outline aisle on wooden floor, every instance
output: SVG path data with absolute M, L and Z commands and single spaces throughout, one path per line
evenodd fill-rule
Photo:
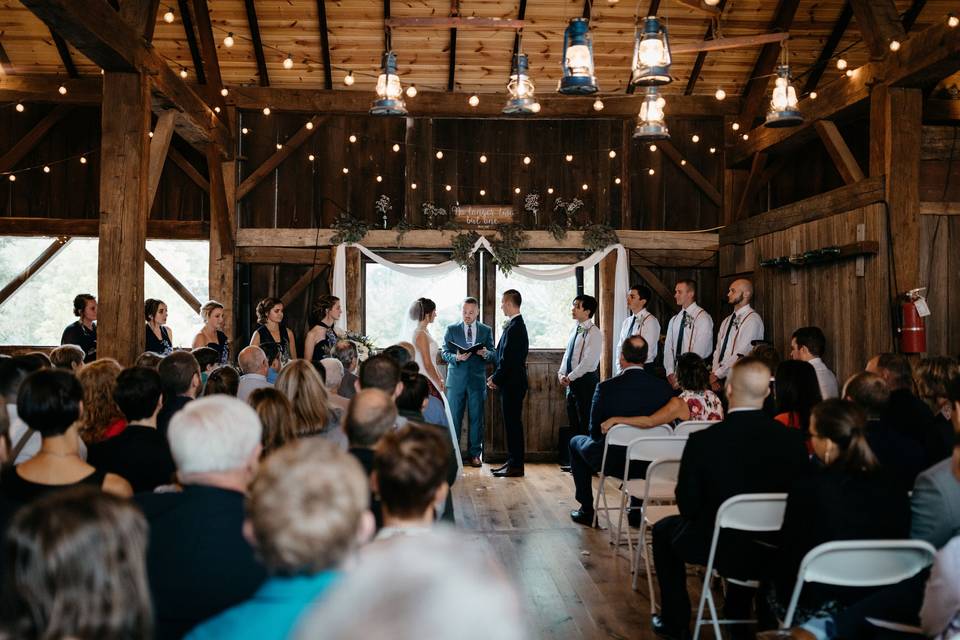
M 568 514 L 576 507 L 571 476 L 560 471 L 556 464 L 527 464 L 524 478 L 494 478 L 487 464 L 481 469 L 468 468 L 453 488 L 458 525 L 470 539 L 484 539 L 514 580 L 526 610 L 532 638 L 596 638 L 655 639 L 650 627 L 650 608 L 645 581 L 636 593 L 630 587 L 630 564 L 625 546 L 615 555 L 606 530 L 595 530 L 572 523 Z

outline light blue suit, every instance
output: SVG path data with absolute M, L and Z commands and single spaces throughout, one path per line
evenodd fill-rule
M 459 435 L 465 409 L 468 409 L 469 423 L 468 453 L 470 457 L 477 457 L 481 455 L 484 430 L 484 406 L 486 395 L 486 362 L 497 363 L 491 328 L 477 321 L 473 325 L 475 332 L 473 344 L 483 344 L 487 351 L 486 360 L 475 354 L 465 361 L 457 362 L 457 349 L 450 343 L 454 342 L 462 346 L 468 346 L 463 322 L 449 325 L 446 330 L 441 351 L 442 358 L 448 365 L 446 377 L 446 391 L 456 432 Z

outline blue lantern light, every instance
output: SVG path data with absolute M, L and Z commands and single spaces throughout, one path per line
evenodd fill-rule
M 539 112 L 540 106 L 534 95 L 535 87 L 528 74 L 528 60 L 526 54 L 518 53 L 514 60 L 513 69 L 507 87 L 509 97 L 501 113 L 512 115 L 527 115 Z
M 377 98 L 373 102 L 369 113 L 373 115 L 394 116 L 405 116 L 407 112 L 402 96 L 402 88 L 397 71 L 396 55 L 391 51 L 383 53 L 381 74 L 379 75 L 376 87 Z
M 671 138 L 665 121 L 664 109 L 667 101 L 659 94 L 657 87 L 648 87 L 638 115 L 638 121 L 632 137 L 644 140 L 662 140 Z
M 662 24 L 656 16 L 649 16 L 644 19 L 642 29 L 638 28 L 635 37 L 635 45 L 632 65 L 631 86 L 651 86 L 671 83 L 670 68 L 672 60 L 666 26 Z
M 584 95 L 596 93 L 599 89 L 595 75 L 593 52 L 588 20 L 584 18 L 574 18 L 570 22 L 564 33 L 563 61 L 562 66 L 563 74 L 557 91 L 563 94 Z

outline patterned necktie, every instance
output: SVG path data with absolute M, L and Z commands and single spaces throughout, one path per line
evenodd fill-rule
M 473 344 L 472 329 L 472 325 L 467 325 L 466 338 L 467 342 L 467 346 L 472 346 Z
M 681 317 L 680 326 L 675 351 L 675 357 L 677 358 L 684 353 L 683 348 L 683 341 L 688 315 L 686 311 L 684 310 Z

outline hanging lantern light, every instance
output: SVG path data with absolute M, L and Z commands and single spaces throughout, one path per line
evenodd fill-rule
M 391 50 L 383 53 L 381 73 L 378 78 L 376 89 L 377 97 L 372 104 L 369 115 L 405 116 L 407 112 L 402 96 L 403 92 L 397 69 L 396 56 Z
M 651 86 L 671 83 L 670 68 L 672 60 L 670 50 L 667 29 L 656 16 L 649 16 L 645 18 L 641 29 L 638 25 L 635 37 L 635 45 L 632 65 L 631 86 Z
M 640 109 L 637 125 L 632 136 L 642 140 L 662 140 L 671 138 L 665 122 L 664 111 L 666 100 L 659 94 L 659 90 L 655 87 L 648 87 Z
M 776 78 L 769 110 L 766 116 L 765 127 L 780 128 L 800 125 L 803 121 L 802 115 L 798 109 L 798 100 L 796 91 L 791 82 L 789 65 L 784 64 L 777 67 Z
M 589 21 L 585 18 L 573 18 L 564 32 L 563 61 L 563 74 L 558 89 L 561 94 L 569 94 L 580 95 L 596 93 L 599 89 L 594 72 L 594 61 L 591 36 L 589 30 Z
M 512 72 L 507 87 L 509 97 L 502 111 L 503 114 L 520 115 L 533 114 L 539 112 L 539 106 L 534 95 L 535 88 L 528 74 L 528 60 L 526 54 L 518 53 L 515 57 Z

